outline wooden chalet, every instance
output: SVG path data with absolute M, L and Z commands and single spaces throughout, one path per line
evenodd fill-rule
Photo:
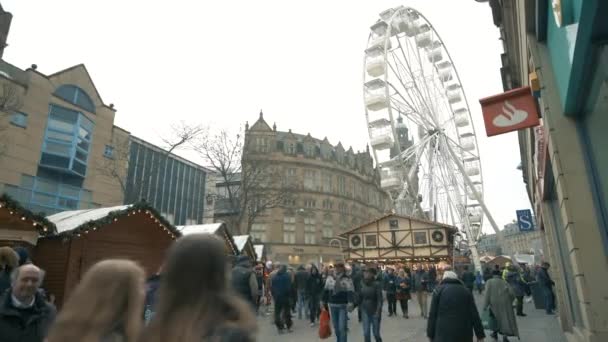
M 2 195 L 0 198 L 0 246 L 6 246 L 15 247 L 20 246 L 30 250 L 37 244 L 39 238 L 54 233 L 56 229 L 54 224 L 41 215 L 37 215 L 26 209 L 7 195 Z
M 457 232 L 457 228 L 443 224 L 395 214 L 389 214 L 340 235 L 346 238 L 348 242 L 345 252 L 349 260 L 367 263 L 379 263 L 392 264 L 396 263 L 410 265 L 415 263 L 434 264 L 451 264 L 453 253 L 454 234 Z
M 257 261 L 257 257 L 255 248 L 251 239 L 250 235 L 240 235 L 238 236 L 234 236 L 233 238 L 240 255 L 247 255 L 253 262 Z
M 165 256 L 165 252 L 180 233 L 154 209 L 145 203 L 141 204 L 62 212 L 49 216 L 48 220 L 55 224 L 57 233 L 40 239 L 34 251 L 34 259 L 46 271 L 45 286 L 49 292 L 55 294 L 59 307 L 67 297 L 89 267 L 101 260 L 113 258 L 124 258 L 136 261 L 143 267 L 148 275 L 157 272 Z
M 236 245 L 235 241 L 233 237 L 228 230 L 226 224 L 222 222 L 217 223 L 196 225 L 181 226 L 177 226 L 177 230 L 179 231 L 181 235 L 197 234 L 202 233 L 210 234 L 214 234 L 218 236 L 225 242 L 225 246 L 226 252 L 229 256 L 235 256 L 239 255 L 239 251 Z

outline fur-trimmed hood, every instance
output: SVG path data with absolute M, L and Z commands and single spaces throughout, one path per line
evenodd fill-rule
M 18 265 L 19 257 L 15 251 L 12 248 L 8 247 L 0 247 L 0 268 L 4 269 L 4 268 L 8 266 L 11 270 L 17 267 Z

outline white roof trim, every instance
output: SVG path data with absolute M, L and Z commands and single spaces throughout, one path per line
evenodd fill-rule
M 247 242 L 249 239 L 249 235 L 241 235 L 237 236 L 233 236 L 233 239 L 237 248 L 239 252 L 242 252 L 247 243 Z
M 186 235 L 204 233 L 211 234 L 215 234 L 219 230 L 223 223 L 214 223 L 212 224 L 193 225 L 183 226 L 176 226 L 177 230 L 181 232 L 184 236 Z
M 261 261 L 262 256 L 264 251 L 264 245 L 254 245 L 255 252 L 257 256 L 257 261 Z
M 58 234 L 73 230 L 90 221 L 95 221 L 106 217 L 110 213 L 116 211 L 120 211 L 128 209 L 132 205 L 124 205 L 120 206 L 81 210 L 67 211 L 62 212 L 46 217 L 49 221 L 55 224 Z

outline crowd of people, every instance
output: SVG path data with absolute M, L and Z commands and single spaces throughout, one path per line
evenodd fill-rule
M 54 342 L 67 341 L 102 342 L 171 341 L 211 341 L 215 342 L 252 341 L 256 339 L 257 322 L 256 315 L 267 316 L 274 309 L 273 321 L 280 335 L 293 332 L 293 314 L 300 320 L 308 320 L 313 328 L 318 323 L 322 310 L 328 311 L 336 342 L 347 342 L 350 319 L 359 319 L 365 341 L 382 341 L 381 325 L 385 301 L 389 317 L 410 319 L 408 301 L 416 301 L 422 318 L 427 319 L 427 336 L 433 342 L 484 340 L 486 328 L 496 340 L 500 334 L 505 342 L 512 336 L 519 337 L 516 315 L 524 317 L 523 298 L 530 295 L 530 285 L 536 283 L 544 295 L 546 312 L 551 315 L 555 307 L 548 262 L 533 271 L 525 266 L 509 265 L 474 273 L 465 266 L 458 274 L 448 267 L 438 271 L 433 265 L 389 266 L 350 264 L 340 261 L 328 266 L 302 265 L 295 268 L 279 263 L 254 264 L 246 255 L 232 260 L 225 254 L 223 242 L 213 235 L 197 234 L 180 238 L 171 246 L 160 270 L 147 279 L 141 266 L 132 261 L 116 259 L 100 261 L 88 270 L 57 313 L 52 295 L 43 290 L 44 272 L 32 262 L 25 248 L 0 247 L 0 340 L 4 342 Z M 476 305 L 473 293 L 477 290 L 483 294 L 481 306 Z M 481 319 L 487 312 L 490 322 L 485 328 Z

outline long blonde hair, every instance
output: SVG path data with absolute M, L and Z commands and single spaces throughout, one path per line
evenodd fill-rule
M 128 260 L 110 259 L 96 263 L 87 271 L 61 311 L 48 337 L 48 342 L 66 342 L 70 341 L 89 342 L 97 342 L 103 337 L 118 330 L 124 335 L 124 342 L 137 342 L 141 329 L 145 289 L 144 286 L 145 274 L 143 270 L 137 263 Z

